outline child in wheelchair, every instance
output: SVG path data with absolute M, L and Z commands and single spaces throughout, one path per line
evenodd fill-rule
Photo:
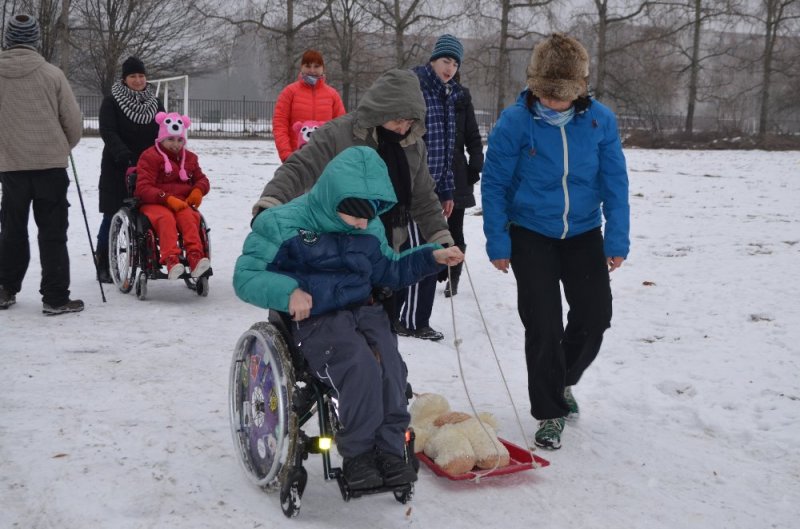
M 142 153 L 137 164 L 138 177 L 136 181 L 135 195 L 141 202 L 140 210 L 149 220 L 160 240 L 160 263 L 166 267 L 169 280 L 179 279 L 187 271 L 181 260 L 181 249 L 178 244 L 179 233 L 182 238 L 191 277 L 198 278 L 210 268 L 210 259 L 205 255 L 200 233 L 201 216 L 197 210 L 210 188 L 209 181 L 201 169 L 196 154 L 186 149 L 186 131 L 191 123 L 189 117 L 173 113 L 158 112 L 155 119 L 159 126 L 159 133 L 154 145 Z
M 352 490 L 402 486 L 417 480 L 415 469 L 405 458 L 405 434 L 410 420 L 405 393 L 407 370 L 397 348 L 397 341 L 380 301 L 372 295 L 373 289 L 387 287 L 397 291 L 464 259 L 458 247 L 443 248 L 437 244 L 425 244 L 397 255 L 388 244 L 379 216 L 395 205 L 396 199 L 386 166 L 375 150 L 368 147 L 349 147 L 331 160 L 310 192 L 284 205 L 269 208 L 256 217 L 234 271 L 234 288 L 240 298 L 250 303 L 292 315 L 292 339 L 303 354 L 312 373 L 333 389 L 337 404 L 337 413 L 341 427 L 336 434 L 336 446 L 343 459 L 343 477 Z

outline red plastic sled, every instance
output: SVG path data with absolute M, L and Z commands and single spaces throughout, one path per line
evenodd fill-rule
M 537 456 L 529 451 L 501 438 L 497 438 L 508 450 L 510 458 L 509 465 L 489 471 L 485 470 L 472 471 L 462 474 L 454 475 L 447 472 L 434 462 L 422 452 L 416 454 L 417 458 L 424 463 L 438 476 L 447 478 L 451 480 L 472 480 L 478 477 L 488 477 L 509 474 L 539 467 L 545 467 L 549 465 L 549 461 Z

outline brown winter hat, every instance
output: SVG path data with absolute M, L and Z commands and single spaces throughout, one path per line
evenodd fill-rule
M 527 70 L 527 85 L 535 96 L 565 101 L 572 101 L 588 94 L 589 58 L 587 51 L 579 41 L 562 33 L 555 33 L 535 46 Z
M 302 54 L 301 63 L 302 65 L 317 64 L 324 67 L 324 62 L 322 54 L 318 51 L 313 49 L 309 49 Z

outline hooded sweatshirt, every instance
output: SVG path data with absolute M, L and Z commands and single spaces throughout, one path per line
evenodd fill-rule
M 254 215 L 265 208 L 284 203 L 308 191 L 317 180 L 326 166 L 339 153 L 350 146 L 359 145 L 377 149 L 378 145 L 376 127 L 391 120 L 403 118 L 415 120 L 407 136 L 400 144 L 405 152 L 409 167 L 411 182 L 411 200 L 410 213 L 427 241 L 442 244 L 454 244 L 438 198 L 434 190 L 434 182 L 428 169 L 426 147 L 422 139 L 426 130 L 424 125 L 426 105 L 419 87 L 418 78 L 410 71 L 397 69 L 388 71 L 376 80 L 363 96 L 355 111 L 328 122 L 314 132 L 308 144 L 298 151 L 276 170 L 272 179 L 265 187 L 259 200 L 253 208 Z M 407 229 L 403 226 L 393 229 L 392 238 L 395 250 L 408 238 Z
M 244 244 L 243 253 L 236 262 L 233 281 L 236 294 L 245 301 L 261 307 L 287 312 L 290 295 L 298 287 L 310 294 L 313 301 L 312 316 L 364 303 L 369 298 L 373 287 L 386 287 L 397 290 L 438 272 L 443 266 L 436 263 L 432 251 L 441 245 L 428 244 L 397 254 L 389 247 L 381 221 L 377 216 L 368 222 L 366 229 L 358 229 L 347 225 L 337 213 L 337 207 L 343 199 L 351 197 L 375 201 L 378 216 L 387 211 L 395 204 L 396 199 L 386 167 L 375 150 L 365 147 L 350 147 L 332 159 L 310 192 L 286 204 L 268 209 L 257 217 Z
M 49 63 L 37 52 L 26 48 L 13 48 L 0 53 L 0 172 L 39 170 L 67 167 L 70 150 L 79 142 L 82 131 L 82 119 L 80 109 L 69 84 L 62 71 Z

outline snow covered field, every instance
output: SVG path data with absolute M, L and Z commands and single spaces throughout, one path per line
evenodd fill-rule
M 614 319 L 600 355 L 575 390 L 583 414 L 565 430 L 561 451 L 536 453 L 552 462 L 549 467 L 471 483 L 447 481 L 422 468 L 413 501 L 404 507 L 387 494 L 343 502 L 335 482 L 324 482 L 318 456 L 305 463 L 310 476 L 299 518 L 285 519 L 276 498 L 251 485 L 235 460 L 227 415 L 227 379 L 230 358 L 238 336 L 266 313 L 236 299 L 231 286 L 232 267 L 249 228 L 250 206 L 279 163 L 272 142 L 190 140 L 213 185 L 201 208 L 211 228 L 213 275 L 208 298 L 200 298 L 177 282 L 152 281 L 146 302 L 106 286 L 107 304 L 101 301 L 75 185 L 70 190 L 70 247 L 73 295 L 87 302 L 84 313 L 47 318 L 41 314 L 35 227 L 31 223 L 32 262 L 17 304 L 0 316 L 0 528 L 46 529 L 346 527 L 365 528 L 415 527 L 592 529 L 793 528 L 800 508 L 800 152 L 627 150 L 631 182 L 632 252 L 624 267 L 613 273 Z M 517 316 L 513 275 L 496 272 L 486 260 L 480 216 L 467 216 L 468 268 L 528 438 L 532 438 L 536 423 L 528 414 L 522 328 Z M 477 407 L 497 415 L 503 436 L 521 445 L 522 438 L 479 319 L 467 278 L 455 300 L 465 377 Z M 454 348 L 450 306 L 440 286 L 432 324 L 448 336 L 440 344 L 400 338 L 414 390 L 444 393 L 455 409 L 468 410 Z M 74 152 L 92 234 L 99 225 L 96 188 L 103 142 L 87 137 Z

